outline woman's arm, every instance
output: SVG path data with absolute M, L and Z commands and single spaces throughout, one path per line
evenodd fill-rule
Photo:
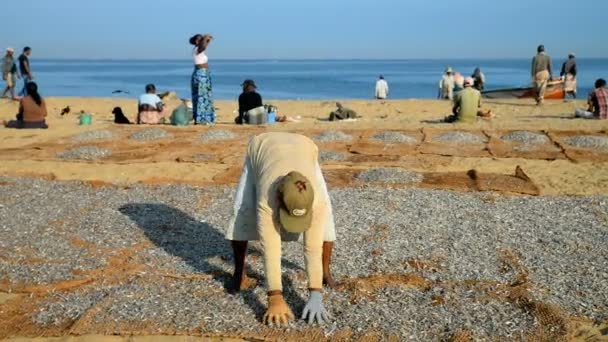
M 205 51 L 207 47 L 213 38 L 213 36 L 207 34 L 203 36 L 203 37 L 199 42 L 198 46 L 198 50 L 197 50 L 199 54 Z

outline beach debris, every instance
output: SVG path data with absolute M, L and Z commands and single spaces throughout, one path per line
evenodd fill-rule
M 362 172 L 358 174 L 355 178 L 360 181 L 369 182 L 377 182 L 389 184 L 399 184 L 418 183 L 422 181 L 423 175 L 419 173 L 405 170 L 397 168 L 374 168 Z
M 67 106 L 61 110 L 61 111 L 60 115 L 63 116 L 66 114 L 69 114 L 71 109 L 70 108 L 69 104 L 68 106 Z
M 149 141 L 169 138 L 173 138 L 171 134 L 164 130 L 159 128 L 149 128 L 137 132 L 130 135 L 129 138 L 130 139 L 141 141 Z
M 314 137 L 317 140 L 322 142 L 339 141 L 349 141 L 353 140 L 353 136 L 343 133 L 345 132 L 333 130 L 328 130 L 330 131 L 325 131 L 321 133 Z
M 319 155 L 319 159 L 321 162 L 334 161 L 344 161 L 347 159 L 347 155 L 345 153 L 333 151 L 320 151 Z
M 112 139 L 114 136 L 113 132 L 112 132 L 108 130 L 93 130 L 95 131 L 90 131 L 81 133 L 72 137 L 72 140 L 76 142 L 84 142 L 96 140 Z
M 230 131 L 226 130 L 209 130 L 209 131 L 202 133 L 200 137 L 202 141 L 211 141 L 228 140 L 233 139 L 237 137 L 237 135 Z
M 83 146 L 65 151 L 57 154 L 58 157 L 64 159 L 77 159 L 88 160 L 99 159 L 107 157 L 112 154 L 110 150 L 93 146 Z
M 482 138 L 479 136 L 468 132 L 460 131 L 449 132 L 443 133 L 433 138 L 433 140 L 437 141 L 446 142 L 450 142 L 466 144 L 476 144 L 485 143 L 486 139 Z
M 371 139 L 385 142 L 400 143 L 416 143 L 417 139 L 411 136 L 407 135 L 397 132 L 389 131 L 378 133 L 371 137 L 373 138 Z
M 593 149 L 599 150 L 606 151 L 608 150 L 608 137 L 601 136 L 587 135 L 578 135 L 576 136 L 569 137 L 563 140 L 567 143 L 566 144 L 580 148 Z
M 535 145 L 548 143 L 549 141 L 548 137 L 540 133 L 536 133 L 528 131 L 514 131 L 501 136 L 501 140 L 506 141 L 517 142 L 527 144 Z

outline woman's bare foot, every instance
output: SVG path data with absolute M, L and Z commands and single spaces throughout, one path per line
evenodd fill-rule
M 240 280 L 240 282 L 238 285 L 237 283 L 239 280 L 233 277 L 233 283 L 232 287 L 229 292 L 234 294 L 239 292 L 243 290 L 247 290 L 253 288 L 257 286 L 257 280 L 254 278 L 248 277 L 247 275 L 243 275 Z
M 331 276 L 332 275 L 328 275 L 323 277 L 323 285 L 325 285 L 330 288 L 336 288 L 336 284 Z

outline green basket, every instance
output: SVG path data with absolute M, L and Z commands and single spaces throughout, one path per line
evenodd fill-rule
M 91 125 L 92 123 L 92 115 L 87 113 L 84 113 L 80 115 L 79 120 L 79 125 Z

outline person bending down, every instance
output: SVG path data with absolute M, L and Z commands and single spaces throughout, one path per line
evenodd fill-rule
M 156 89 L 154 84 L 148 84 L 145 88 L 146 93 L 141 95 L 138 102 L 138 109 L 137 124 L 155 124 L 164 123 L 165 117 L 168 112 L 160 97 L 156 93 Z
M 36 83 L 32 82 L 27 82 L 26 87 L 27 95 L 20 100 L 19 112 L 17 115 L 16 120 L 12 120 L 8 122 L 5 122 L 5 126 L 9 128 L 28 129 L 44 129 L 48 128 L 45 119 L 47 115 L 46 101 L 38 94 L 38 87 Z
M 580 118 L 591 119 L 608 119 L 608 88 L 606 88 L 606 81 L 603 79 L 598 79 L 595 83 L 595 89 L 589 94 L 588 99 L 588 107 L 586 111 L 582 109 L 576 109 L 575 116 Z
M 310 138 L 297 134 L 273 132 L 259 135 L 252 138 L 247 149 L 247 155 L 235 198 L 233 215 L 225 237 L 230 240 L 233 249 L 235 265 L 233 279 L 233 289 L 236 293 L 249 285 L 244 266 L 248 241 L 260 240 L 263 248 L 265 273 L 267 281 L 268 308 L 264 316 L 264 323 L 269 324 L 286 325 L 294 316 L 284 299 L 282 292 L 281 271 L 281 241 L 297 241 L 303 232 L 304 250 L 308 278 L 309 298 L 302 315 L 302 320 L 307 318 L 310 324 L 316 320 L 320 323 L 328 320 L 329 316 L 322 302 L 322 283 L 333 286 L 333 280 L 330 274 L 329 266 L 335 237 L 335 228 L 329 195 L 318 161 L 318 148 Z
M 473 88 L 474 80 L 472 77 L 467 77 L 464 81 L 464 90 L 456 94 L 454 99 L 453 114 L 445 118 L 445 122 L 475 122 L 477 116 L 487 119 L 492 117 L 491 111 L 484 111 L 480 110 L 481 104 L 481 94 L 477 89 Z

